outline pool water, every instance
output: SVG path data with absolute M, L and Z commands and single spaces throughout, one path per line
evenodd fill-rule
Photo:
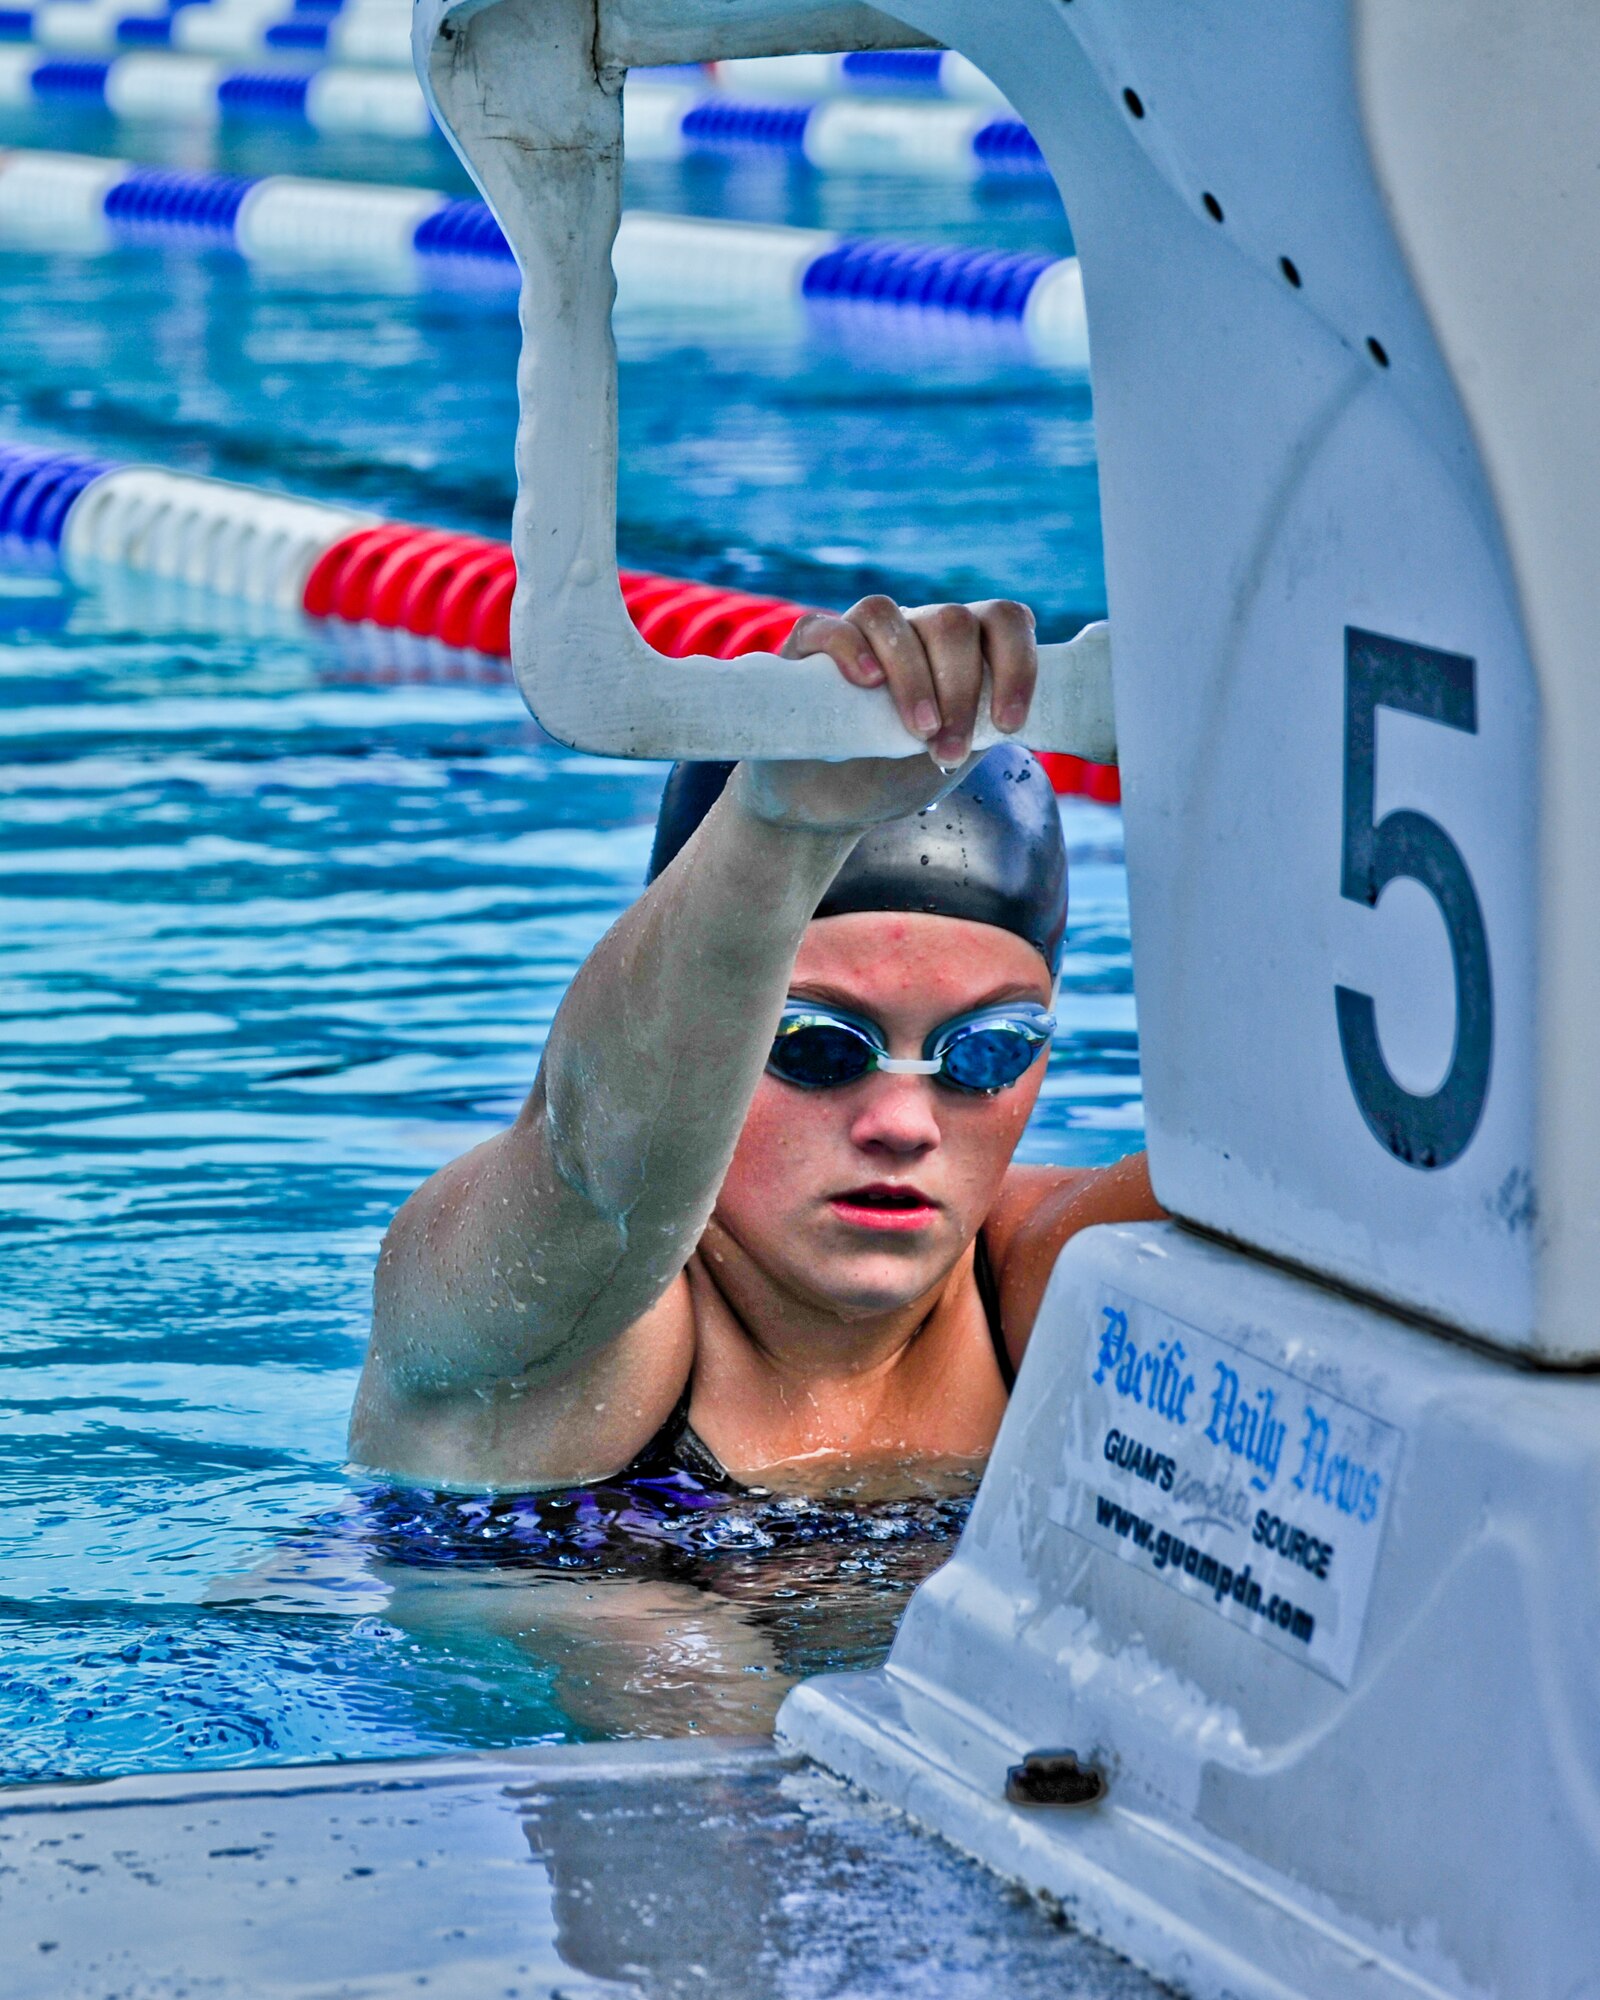
M 455 685 L 414 658 L 401 673 L 346 636 L 125 578 L 80 595 L 18 563 L 0 573 L 0 1424 L 0 1775 L 15 1780 L 763 1726 L 794 1675 L 879 1659 L 908 1590 L 946 1554 L 963 1510 L 950 1502 L 837 1514 L 742 1506 L 694 1521 L 607 1502 L 549 1532 L 487 1513 L 370 1496 L 344 1463 L 344 1429 L 367 1326 L 371 1264 L 387 1218 L 421 1177 L 513 1116 L 573 968 L 640 886 L 662 772 L 554 747 L 497 675 Z M 1102 606 L 1092 425 L 1084 387 L 975 352 L 943 360 L 642 319 L 622 326 L 624 560 L 840 605 L 868 587 L 911 598 L 1007 591 L 1034 599 L 1048 634 L 1067 633 Z M 510 503 L 515 321 L 482 301 L 254 286 L 228 262 L 130 253 L 102 261 L 0 258 L 0 434 L 180 465 L 503 535 Z M 1098 1164 L 1140 1142 L 1140 1105 L 1118 814 L 1064 801 L 1075 889 L 1060 1038 L 1023 1158 Z M 657 178 L 650 202 L 814 220 L 818 183 Z M 1060 213 L 941 190 L 943 233 L 1062 246 Z M 840 226 L 886 227 L 884 187 L 834 182 L 824 196 Z M 370 148 L 345 170 L 402 179 L 405 149 Z M 411 176 L 450 183 L 442 153 Z

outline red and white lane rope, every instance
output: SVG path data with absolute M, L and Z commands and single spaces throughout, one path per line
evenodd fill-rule
M 55 552 L 70 577 L 87 584 L 103 566 L 143 572 L 215 593 L 353 626 L 404 633 L 459 655 L 507 660 L 516 566 L 509 543 L 382 519 L 371 514 L 155 467 L 115 466 L 75 453 L 0 444 L 0 546 Z M 807 607 L 792 601 L 643 572 L 621 571 L 624 602 L 640 634 L 662 655 L 727 657 L 779 649 Z M 1114 803 L 1120 796 L 1116 769 L 1052 754 L 1045 759 L 1056 789 Z

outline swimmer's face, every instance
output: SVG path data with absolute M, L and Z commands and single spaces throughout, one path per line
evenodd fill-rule
M 706 1249 L 716 1256 L 719 1227 L 783 1291 L 856 1318 L 911 1305 L 941 1283 L 992 1207 L 1045 1075 L 1043 1053 L 1016 1084 L 992 1097 L 952 1090 L 931 1077 L 875 1073 L 831 1089 L 805 1090 L 763 1074 L 720 1194 Z M 951 1018 L 986 1005 L 1023 999 L 1049 1005 L 1052 984 L 1043 959 L 1025 941 L 995 927 L 953 918 L 918 914 L 853 913 L 813 921 L 800 948 L 790 989 L 797 996 L 834 1005 L 878 1023 L 894 1056 L 920 1057 L 928 1033 Z

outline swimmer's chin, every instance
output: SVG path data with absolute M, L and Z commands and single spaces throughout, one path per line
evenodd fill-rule
M 959 1257 L 959 1247 L 930 1243 L 924 1235 L 842 1247 L 826 1241 L 816 1242 L 813 1256 L 803 1265 L 792 1269 L 789 1282 L 796 1295 L 831 1310 L 846 1321 L 862 1321 L 932 1304 Z
M 807 1292 L 796 1291 L 846 1325 L 867 1324 L 921 1306 L 925 1311 L 933 1302 L 946 1274 L 941 1270 L 907 1279 L 903 1273 L 896 1273 L 894 1283 L 829 1274 L 813 1277 Z

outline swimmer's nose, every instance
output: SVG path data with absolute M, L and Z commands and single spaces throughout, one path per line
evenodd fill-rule
M 861 1099 L 850 1127 L 851 1142 L 863 1152 L 882 1151 L 900 1158 L 922 1155 L 940 1144 L 941 1134 L 935 1111 L 931 1086 L 921 1077 L 884 1074 L 880 1070 L 860 1094 Z

